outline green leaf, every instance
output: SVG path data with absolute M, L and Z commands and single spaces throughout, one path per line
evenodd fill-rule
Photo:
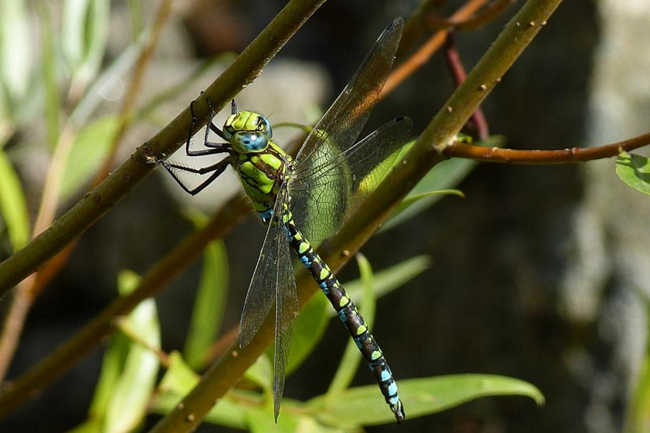
M 401 213 L 420 200 L 428 198 L 432 196 L 441 195 L 455 195 L 462 198 L 466 198 L 463 192 L 457 189 L 449 189 L 445 190 L 431 191 L 420 194 L 407 196 L 395 209 L 393 212 L 392 217 L 395 217 Z
M 274 374 L 272 362 L 269 360 L 273 359 L 273 354 L 269 357 L 267 352 L 257 359 L 253 365 L 251 365 L 244 374 L 244 377 L 254 383 L 260 385 L 268 396 L 272 395 L 273 374 Z
M 385 224 L 381 227 L 380 232 L 388 230 L 400 224 L 414 216 L 436 202 L 444 196 L 436 192 L 443 190 L 448 190 L 462 181 L 472 170 L 477 164 L 475 161 L 456 158 L 441 162 L 433 170 L 429 171 L 411 191 L 404 200 L 411 204 L 399 206 Z M 421 197 L 417 200 L 413 200 L 413 197 Z
M 102 421 L 98 419 L 89 419 L 81 424 L 67 431 L 67 433 L 102 433 Z
M 361 353 L 353 340 L 349 339 L 347 345 L 336 373 L 327 391 L 327 397 L 330 401 L 334 399 L 350 385 L 358 368 L 361 358 Z M 362 315 L 367 326 L 371 329 L 374 323 L 376 300 L 375 294 L 373 288 L 373 273 L 369 261 L 359 252 L 356 256 L 358 265 L 360 270 L 361 281 L 363 289 L 363 313 Z
M 398 381 L 400 396 L 404 404 L 407 418 L 411 419 L 438 412 L 454 407 L 477 398 L 491 396 L 518 395 L 530 397 L 539 405 L 544 404 L 544 398 L 538 388 L 521 380 L 496 375 L 451 375 L 445 376 Z M 394 416 L 375 385 L 349 389 L 341 394 L 332 402 L 328 402 L 324 396 L 320 396 L 307 402 L 307 409 L 315 411 L 319 420 L 332 425 L 347 426 L 376 425 L 396 422 Z
M 650 195 L 650 166 L 648 158 L 638 155 L 625 152 L 621 152 L 616 161 L 616 173 L 622 181 L 632 188 L 646 195 Z
M 218 402 L 202 421 L 221 425 L 228 427 L 240 429 L 245 429 L 246 425 L 245 420 L 245 412 L 242 405 L 236 403 L 227 396 L 218 401 Z M 166 415 L 176 408 L 178 404 L 182 401 L 183 397 L 168 391 L 156 393 L 150 408 L 152 412 L 163 415 Z M 272 417 L 272 414 L 268 416 Z
M 107 115 L 95 121 L 80 131 L 76 136 L 69 155 L 64 172 L 66 175 L 62 177 L 60 192 L 62 200 L 65 200 L 78 191 L 84 183 L 88 181 L 101 165 L 109 152 L 119 125 L 117 116 L 111 115 Z
M 222 240 L 218 240 L 209 243 L 203 254 L 203 269 L 196 297 L 189 331 L 184 351 L 184 357 L 192 368 L 199 370 L 205 366 L 206 357 L 219 331 L 226 305 L 229 276 L 228 272 L 229 268 L 226 248 Z
M 183 396 L 190 392 L 199 381 L 200 377 L 183 359 L 180 353 L 176 351 L 172 351 L 169 355 L 169 365 L 159 385 L 159 389 L 164 392 L 170 392 L 179 396 Z
M 647 423 L 650 418 L 650 339 L 646 338 L 646 345 L 644 357 L 636 383 L 635 389 L 630 404 L 625 422 L 625 433 L 646 433 L 650 432 L 650 425 Z M 646 309 L 646 314 L 650 313 L 650 300 L 645 294 L 643 290 L 638 290 L 639 295 L 643 301 Z
M 69 67 L 73 72 L 73 79 L 74 85 L 82 89 L 95 77 L 99 69 L 106 47 L 110 13 L 108 0 L 67 0 L 64 5 L 62 23 L 62 46 L 64 55 Z
M 30 77 L 32 45 L 30 39 L 29 17 L 25 1 L 21 0 L 0 1 L 0 83 L 10 100 L 9 107 L 18 103 L 27 92 Z
M 41 38 L 42 50 L 42 54 L 41 69 L 45 92 L 45 107 L 46 131 L 47 141 L 51 148 L 55 147 L 59 140 L 59 123 L 60 112 L 59 91 L 56 74 L 56 57 L 54 49 L 55 36 L 52 27 L 50 12 L 45 3 L 41 9 L 42 34 Z
M 374 273 L 374 287 L 375 297 L 378 298 L 398 288 L 427 269 L 431 266 L 431 259 L 426 256 L 417 256 L 378 272 Z M 354 280 L 344 284 L 347 292 L 354 299 L 361 299 L 359 305 L 363 305 L 362 293 L 363 289 L 361 280 Z M 334 310 L 329 307 L 328 314 L 331 317 L 336 314 Z
M 28 242 L 30 235 L 29 218 L 23 189 L 18 177 L 4 151 L 0 149 L 0 215 L 4 221 L 7 228 L 9 237 L 13 250 L 15 251 L 23 247 Z
M 329 313 L 331 309 L 329 302 L 326 297 L 321 294 L 315 294 L 304 307 L 301 312 L 295 327 L 286 372 L 287 376 L 297 369 L 307 358 L 313 351 L 324 335 L 329 319 Z
M 313 430 L 306 428 L 305 424 L 301 422 L 302 417 L 296 415 L 292 412 L 287 410 L 281 411 L 276 424 L 273 416 L 272 407 L 267 408 L 253 408 L 246 411 L 246 424 L 250 432 L 255 433 L 266 433 L 271 432 L 284 433 L 315 432 Z M 287 409 L 286 408 L 283 402 L 283 409 Z
M 149 347 L 160 347 L 160 329 L 156 309 L 156 305 L 154 299 L 147 299 L 139 304 L 125 320 L 123 326 L 132 334 L 137 335 L 137 341 L 132 341 L 119 378 L 115 384 L 112 395 L 107 407 L 104 428 L 106 433 L 131 431 L 139 425 L 146 415 L 149 402 L 151 398 L 154 388 L 159 366 L 157 355 L 151 351 Z M 130 273 L 127 277 L 122 277 L 120 283 L 129 285 L 135 281 Z M 120 293 L 128 292 L 130 288 L 120 287 Z

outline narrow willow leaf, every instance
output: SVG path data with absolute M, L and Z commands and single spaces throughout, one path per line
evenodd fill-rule
M 348 339 L 347 345 L 336 373 L 330 385 L 326 394 L 328 399 L 336 399 L 338 395 L 348 387 L 352 381 L 360 363 L 361 359 L 361 354 L 356 344 L 352 339 Z M 361 281 L 363 289 L 363 310 L 359 309 L 368 327 L 372 329 L 374 322 L 375 315 L 376 299 L 373 287 L 373 274 L 371 266 L 367 259 L 360 253 L 356 255 L 360 273 Z
M 650 419 L 650 339 L 646 338 L 646 345 L 644 357 L 641 366 L 640 371 L 635 384 L 636 388 L 632 397 L 625 421 L 625 433 L 650 433 L 650 425 L 647 420 Z M 650 313 L 650 300 L 642 290 L 638 290 L 640 298 L 643 300 L 646 310 L 646 314 Z
M 313 351 L 324 335 L 329 319 L 328 313 L 332 309 L 326 297 L 321 294 L 316 294 L 305 306 L 301 312 L 295 327 L 286 372 L 287 376 L 297 369 L 307 358 Z
M 179 396 L 183 396 L 190 392 L 199 381 L 200 377 L 183 359 L 180 353 L 176 351 L 174 351 L 169 354 L 169 365 L 159 385 L 159 389 L 164 392 L 169 392 Z
M 151 351 L 149 347 L 160 347 L 160 328 L 156 310 L 156 305 L 154 299 L 147 299 L 139 304 L 125 320 L 125 325 L 131 333 L 137 334 L 138 341 L 131 341 L 128 353 L 124 363 L 124 367 L 116 384 L 106 411 L 104 429 L 105 433 L 114 433 L 131 431 L 139 425 L 146 415 L 149 402 L 153 393 L 159 366 L 157 355 Z M 124 284 L 129 284 L 134 280 L 130 277 L 123 277 L 120 281 Z M 121 288 L 120 293 L 126 293 L 130 288 Z M 148 347 L 143 346 L 144 342 Z
M 29 220 L 27 208 L 23 189 L 18 177 L 4 151 L 0 148 L 0 217 L 4 220 L 13 250 L 15 251 L 23 247 L 28 242 L 30 234 Z
M 451 375 L 399 381 L 400 394 L 407 414 L 407 418 L 411 419 L 438 412 L 454 407 L 474 399 L 489 396 L 517 395 L 530 397 L 539 405 L 544 404 L 544 398 L 538 388 L 531 384 L 517 379 L 492 375 Z M 324 423 L 341 426 L 364 426 L 395 423 L 395 419 L 393 414 L 387 407 L 376 385 L 348 389 L 330 403 L 323 395 L 307 402 L 307 408 L 316 412 L 316 417 Z
M 650 164 L 648 158 L 638 155 L 625 152 L 621 152 L 616 161 L 616 173 L 622 181 L 632 188 L 646 195 L 650 195 Z
M 110 114 L 95 121 L 80 131 L 76 136 L 66 163 L 65 171 L 66 175 L 62 177 L 60 192 L 62 200 L 69 198 L 81 188 L 98 169 L 108 154 L 118 128 L 118 117 Z
M 245 412 L 243 405 L 236 403 L 226 396 L 218 401 L 217 403 L 210 411 L 202 421 L 205 422 L 221 425 L 232 428 L 241 429 L 246 429 Z M 184 397 L 171 392 L 165 391 L 156 394 L 149 409 L 153 412 L 162 415 L 166 415 L 175 409 Z
M 273 380 L 273 367 L 271 361 L 273 355 L 272 353 L 270 358 L 267 353 L 259 357 L 247 370 L 244 374 L 244 377 L 254 383 L 262 387 L 266 396 L 270 399 L 272 394 Z
M 223 241 L 217 240 L 209 243 L 203 253 L 203 266 L 201 278 L 194 305 L 191 322 L 184 351 L 184 356 L 190 366 L 196 370 L 202 369 L 205 365 L 206 357 L 219 331 L 226 305 L 229 277 L 227 252 Z
M 21 0 L 0 1 L 0 86 L 4 87 L 14 106 L 21 100 L 27 91 L 30 76 L 32 47 L 30 39 L 29 18 L 25 1 Z
M 388 221 L 381 227 L 380 232 L 388 230 L 404 222 L 430 206 L 445 196 L 433 193 L 442 190 L 447 190 L 461 182 L 473 169 L 478 164 L 474 161 L 456 158 L 444 161 L 437 165 L 433 170 L 429 171 L 411 191 L 405 199 L 406 201 L 410 201 L 410 205 L 398 207 L 399 212 L 394 212 Z M 422 196 L 420 200 L 412 201 L 411 197 Z
M 59 92 L 56 74 L 56 56 L 54 50 L 54 46 L 55 36 L 52 29 L 51 16 L 49 10 L 45 4 L 41 9 L 42 35 L 41 39 L 42 51 L 41 69 L 45 92 L 45 107 L 46 131 L 47 141 L 50 147 L 54 148 L 59 140 L 59 131 L 60 111 Z
M 310 430 L 299 430 L 299 420 L 297 417 L 285 410 L 281 414 L 278 419 L 276 424 L 271 410 L 250 410 L 246 411 L 246 423 L 248 430 L 252 433 L 266 433 L 270 432 L 285 433 L 297 433 L 301 431 L 312 431 Z
M 184 361 L 178 352 L 172 352 L 169 357 L 170 365 L 162 379 L 159 387 L 159 391 L 156 395 L 152 403 L 152 411 L 165 415 L 172 411 L 182 399 L 186 395 L 190 392 L 199 381 L 200 377 Z M 241 405 L 237 404 L 227 396 L 222 398 L 206 417 L 204 421 L 223 425 L 229 427 L 243 429 L 245 425 L 244 410 Z M 228 395 L 236 395 L 243 394 L 242 397 L 250 401 L 251 394 L 232 391 Z
M 417 256 L 378 272 L 374 273 L 374 285 L 375 297 L 378 298 L 400 287 L 407 282 L 423 272 L 431 266 L 431 259 L 427 256 Z M 363 289 L 361 280 L 354 280 L 343 284 L 347 292 L 354 299 L 360 299 L 359 305 L 363 305 L 363 300 L 362 293 Z M 331 317 L 336 314 L 334 310 L 330 308 L 327 313 Z
M 77 426 L 72 429 L 67 431 L 67 433 L 102 433 L 102 424 L 101 420 L 95 419 L 90 419 Z
M 63 52 L 69 68 L 73 72 L 75 84 L 83 89 L 94 78 L 98 71 L 105 51 L 110 17 L 108 0 L 68 0 L 64 3 L 62 30 L 62 44 Z

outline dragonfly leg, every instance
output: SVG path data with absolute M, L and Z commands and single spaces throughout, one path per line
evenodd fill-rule
M 162 161 L 162 164 L 175 181 L 178 183 L 185 192 L 191 195 L 196 195 L 218 178 L 223 172 L 229 164 L 229 159 L 227 158 L 213 165 L 197 169 L 172 162 Z M 180 170 L 197 174 L 205 174 L 210 172 L 214 172 L 208 178 L 196 187 L 192 189 L 187 186 L 180 178 L 174 170 Z
M 192 137 L 195 123 L 197 119 L 194 113 L 194 105 L 196 101 L 192 101 L 190 108 L 192 116 L 192 124 L 188 131 L 188 135 L 186 143 L 186 155 L 191 156 L 201 156 L 228 152 L 230 145 L 227 143 L 212 143 L 208 141 L 208 134 L 209 130 L 207 127 L 206 129 L 204 141 L 204 145 L 211 149 L 201 150 L 192 150 L 191 147 Z M 210 117 L 210 124 L 212 124 L 212 119 L 215 114 L 213 110 Z M 211 104 L 210 107 L 212 109 Z
M 220 128 L 219 128 L 213 123 L 213 119 L 216 113 L 212 105 L 210 98 L 206 99 L 207 104 L 211 111 L 210 120 L 209 118 L 208 127 L 210 128 L 206 128 L 204 143 L 206 147 L 213 147 L 214 143 L 209 143 L 208 138 L 208 131 L 211 130 L 219 136 L 222 140 L 229 141 L 223 132 Z

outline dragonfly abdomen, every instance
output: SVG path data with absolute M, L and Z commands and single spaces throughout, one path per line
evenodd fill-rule
M 333 306 L 342 322 L 344 323 L 371 370 L 375 376 L 381 391 L 399 423 L 404 420 L 405 416 L 402 403 L 399 396 L 395 379 L 383 353 L 353 302 L 328 266 L 315 251 L 310 243 L 302 234 L 295 224 L 291 212 L 285 208 L 282 222 L 290 245 L 302 263 L 309 271 L 314 279 Z

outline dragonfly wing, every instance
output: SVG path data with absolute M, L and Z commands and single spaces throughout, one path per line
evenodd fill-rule
M 353 179 L 349 177 L 350 170 L 328 171 L 327 167 L 332 167 L 334 161 L 341 161 L 353 145 L 365 124 L 390 72 L 399 43 L 404 22 L 399 17 L 382 33 L 360 67 L 346 87 L 307 137 L 296 158 L 296 167 L 291 182 L 300 182 L 308 185 L 310 176 L 325 172 L 329 174 L 325 176 L 329 182 L 329 191 L 312 193 L 314 200 L 320 200 L 323 214 L 319 215 L 321 228 L 311 230 L 315 240 L 323 239 L 336 230 L 340 223 L 336 221 L 344 213 L 349 201 Z M 302 208 L 295 214 L 299 219 Z M 294 189 L 290 184 L 289 188 L 293 193 Z M 297 188 L 305 191 L 309 188 Z
M 296 176 L 296 180 L 290 184 L 293 207 L 300 210 L 295 213 L 296 224 L 300 227 L 307 239 L 314 241 L 321 240 L 336 232 L 362 201 L 365 196 L 372 191 L 385 175 L 392 164 L 399 150 L 411 135 L 412 123 L 409 118 L 401 117 L 385 124 L 348 149 L 314 168 L 302 176 Z
M 278 294 L 287 293 L 292 293 L 295 299 L 295 278 L 292 270 L 290 253 L 286 236 L 281 224 L 277 223 L 278 219 L 274 218 L 276 222 L 268 225 L 266 235 L 245 300 L 240 322 L 239 343 L 241 348 L 247 346 L 256 334 L 268 314 L 273 303 L 277 301 Z M 274 209 L 274 215 L 278 215 L 282 211 L 287 189 L 283 188 L 278 195 Z M 278 323 L 278 319 L 276 315 L 276 330 Z M 281 316 L 280 319 L 289 316 Z
M 285 369 L 287 365 L 293 330 L 294 325 L 299 313 L 299 307 L 289 245 L 285 232 L 281 223 L 283 210 L 287 195 L 286 188 L 281 188 L 274 209 L 274 215 L 280 215 L 268 227 L 263 245 L 245 301 L 240 324 L 239 342 L 241 347 L 247 346 L 254 337 L 270 311 L 271 306 L 275 303 L 275 342 L 274 365 L 274 406 L 276 421 L 278 415 L 284 387 Z

